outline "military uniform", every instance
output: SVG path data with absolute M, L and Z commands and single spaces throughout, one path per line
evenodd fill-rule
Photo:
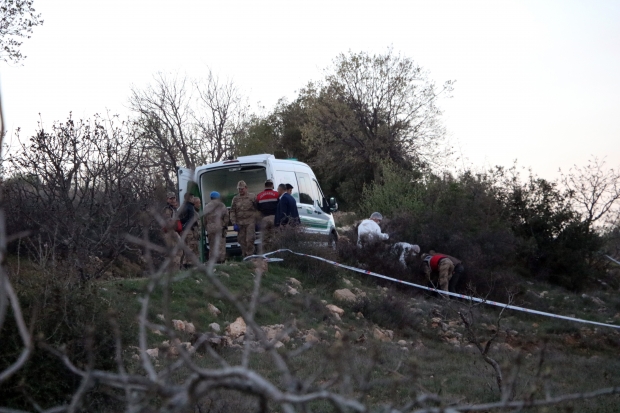
M 196 244 L 195 248 L 195 252 L 198 258 L 200 258 L 200 241 L 202 225 L 202 220 L 198 219 L 196 224 L 192 228 L 193 236 Z M 195 212 L 199 218 L 200 216 L 200 212 L 201 208 L 200 197 L 194 197 L 194 204 Z
M 217 262 L 223 262 L 226 257 L 226 234 L 229 220 L 227 207 L 225 205 L 220 199 L 213 199 L 204 207 L 204 224 L 206 228 L 210 252 L 210 259 L 215 254 Z
M 166 221 L 164 228 L 164 241 L 171 252 L 180 240 L 180 237 L 176 230 L 178 220 L 176 210 L 169 204 L 163 209 L 162 214 Z M 171 269 L 176 270 L 180 268 L 183 252 L 182 248 L 178 248 L 175 254 L 172 258 L 173 262 L 172 263 Z
M 267 186 L 273 186 L 273 182 L 271 180 L 267 180 L 265 184 L 267 188 L 256 196 L 256 207 L 262 216 L 260 224 L 260 229 L 262 236 L 262 251 L 265 252 L 269 251 L 273 242 L 274 231 L 275 227 L 275 216 L 279 196 L 278 192 Z
M 247 193 L 245 195 L 238 194 L 233 198 L 230 211 L 230 216 L 232 223 L 238 226 L 238 241 L 241 247 L 242 253 L 244 257 L 254 254 L 255 229 L 256 221 L 255 194 Z M 244 182 L 242 186 L 247 188 Z
M 198 257 L 198 238 L 196 235 L 195 229 L 197 225 L 196 213 L 194 203 L 189 201 L 194 197 L 192 195 L 186 194 L 184 203 L 177 211 L 183 226 L 183 230 L 186 244 L 189 249 L 194 255 Z M 188 254 L 183 254 L 182 264 L 186 267 L 193 264 L 193 258 Z
M 440 290 L 449 291 L 449 284 L 455 269 L 455 261 L 461 262 L 453 257 L 442 254 L 434 254 L 423 254 L 423 260 L 424 270 L 428 280 L 431 281 L 431 275 L 433 272 L 438 273 L 439 277 L 438 278 Z

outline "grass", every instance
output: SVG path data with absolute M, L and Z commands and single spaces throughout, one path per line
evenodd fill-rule
M 456 312 L 466 310 L 461 302 L 448 302 L 409 288 L 396 287 L 359 274 L 337 270 L 326 272 L 321 266 L 300 262 L 298 257 L 284 255 L 285 263 L 271 263 L 261 286 L 261 303 L 255 319 L 261 325 L 294 323 L 299 331 L 282 352 L 303 346 L 302 330 L 315 329 L 323 339 L 322 343 L 290 360 L 292 371 L 315 388 L 333 380 L 332 389 L 354 397 L 367 390 L 365 401 L 376 407 L 386 404 L 403 405 L 422 392 L 437 393 L 457 403 L 477 403 L 497 400 L 498 394 L 493 373 L 474 348 L 466 346 L 455 347 L 443 340 L 441 326 L 432 327 L 431 318 L 440 317 L 445 324 L 454 323 L 454 332 L 465 333 Z M 516 391 L 516 397 L 528 395 L 533 391 L 537 397 L 544 397 L 541 378 L 546 377 L 553 394 L 596 389 L 620 384 L 620 360 L 616 357 L 620 346 L 620 333 L 611 330 L 511 311 L 505 314 L 498 344 L 508 343 L 514 350 L 493 347 L 490 354 L 503 366 L 506 377 L 519 360 L 520 373 Z M 210 323 L 217 322 L 223 328 L 239 316 L 236 308 L 220 296 L 203 274 L 188 271 L 167 290 L 159 286 L 153 293 L 148 319 L 155 322 L 158 314 L 168 313 L 170 318 L 193 322 L 198 332 L 207 331 Z M 517 297 L 517 304 L 552 312 L 603 321 L 611 320 L 620 307 L 620 298 L 610 291 L 589 292 L 586 298 L 543 283 L 522 285 L 523 294 Z M 140 305 L 138 299 L 145 291 L 147 280 L 142 278 L 97 281 L 98 298 L 119 317 L 130 332 L 124 346 L 137 345 L 137 315 Z M 250 263 L 233 261 L 216 267 L 216 275 L 244 304 L 248 302 L 254 284 L 253 267 Z M 210 395 L 203 411 L 258 411 L 258 401 L 253 396 L 217 391 Z M 488 339 L 491 333 L 488 328 L 496 319 L 500 309 L 481 306 L 474 308 L 476 330 L 482 339 Z M 617 395 L 573 404 L 575 411 L 615 412 L 619 401 Z M 249 366 L 275 383 L 279 383 L 279 376 L 268 354 L 254 353 Z M 334 303 L 333 290 L 344 287 L 364 291 L 369 299 L 364 305 Z M 385 343 L 373 339 L 371 330 L 375 327 L 394 329 L 394 341 Z M 320 300 L 340 305 L 346 311 L 341 322 L 334 321 Z M 240 362 L 240 350 L 225 347 L 219 354 L 230 363 Z M 297 296 L 286 295 L 288 277 L 297 278 L 303 284 Z M 194 359 L 203 367 L 217 367 L 216 360 L 201 355 Z M 312 410 L 318 412 L 333 411 L 332 406 L 323 402 L 312 404 Z M 130 371 L 141 371 L 128 349 L 125 353 Z M 164 337 L 149 333 L 149 348 L 160 345 Z M 207 311 L 208 302 L 223 312 L 215 317 Z M 343 331 L 344 340 L 335 340 L 336 325 Z M 179 370 L 174 380 L 183 380 L 188 371 Z M 402 339 L 407 340 L 406 351 L 395 343 Z M 171 360 L 161 359 L 158 368 L 163 369 Z M 545 353 L 542 371 L 538 368 L 543 349 Z M 591 296 L 606 303 L 602 308 Z M 356 316 L 358 311 L 363 313 L 363 319 Z M 566 411 L 559 408 L 546 411 Z M 190 338 L 182 333 L 182 340 Z

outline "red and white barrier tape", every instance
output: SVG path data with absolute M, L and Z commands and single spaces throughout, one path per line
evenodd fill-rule
M 620 329 L 620 325 L 616 325 L 587 320 L 540 311 L 512 305 L 479 298 L 461 294 L 449 292 L 397 279 L 369 271 L 346 265 L 320 257 L 297 252 L 287 249 L 280 249 L 261 255 L 255 255 L 244 258 L 244 260 L 255 258 L 266 258 L 271 255 L 281 252 L 288 252 L 297 255 L 319 260 L 341 268 L 395 282 L 417 288 L 450 296 L 457 297 L 462 299 L 514 310 L 549 317 L 590 324 L 617 329 Z

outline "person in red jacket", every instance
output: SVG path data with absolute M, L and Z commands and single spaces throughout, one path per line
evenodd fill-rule
M 423 265 L 424 271 L 429 281 L 431 282 L 431 275 L 434 273 L 439 275 L 439 286 L 441 290 L 448 291 L 450 282 L 455 270 L 455 266 L 462 266 L 461 261 L 454 257 L 445 254 L 437 253 L 432 251 L 428 254 L 422 254 Z
M 265 190 L 256 195 L 256 203 L 258 211 L 261 213 L 260 230 L 262 234 L 262 248 L 263 252 L 267 252 L 271 247 L 274 229 L 274 223 L 276 210 L 279 196 L 278 192 L 274 190 L 274 185 L 272 180 L 269 179 L 265 181 Z

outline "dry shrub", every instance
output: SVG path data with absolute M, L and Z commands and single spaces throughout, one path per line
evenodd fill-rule
M 342 233 L 347 241 L 338 243 L 337 251 L 340 260 L 386 276 L 422 285 L 431 285 L 424 274 L 420 256 L 409 256 L 406 260 L 406 268 L 400 263 L 398 251 L 393 248 L 393 243 L 401 241 L 419 244 L 423 252 L 433 250 L 455 256 L 464 262 L 465 272 L 456 285 L 455 290 L 461 293 L 470 293 L 492 299 L 503 300 L 507 299 L 507 292 L 520 283 L 512 267 L 502 267 L 507 261 L 505 256 L 510 254 L 514 245 L 511 235 L 503 231 L 481 232 L 478 237 L 466 236 L 456 230 L 449 234 L 448 225 L 416 222 L 411 213 L 401 213 L 390 219 L 384 219 L 381 225 L 383 231 L 391 236 L 388 242 L 380 241 L 368 243 L 361 248 L 357 248 L 357 227 L 352 228 Z M 390 285 L 400 288 L 411 289 L 391 282 L 375 279 L 379 285 Z M 416 231 L 421 226 L 425 228 L 425 232 Z
M 295 252 L 303 253 L 317 256 L 332 260 L 337 260 L 335 249 L 328 246 L 328 239 L 326 235 L 303 233 L 299 227 L 288 227 L 277 231 L 274 237 L 273 246 L 277 249 L 289 249 Z M 334 265 L 307 257 L 288 255 L 283 257 L 285 265 L 296 269 L 305 275 L 310 287 L 315 286 L 322 286 L 327 288 L 336 287 L 339 279 L 337 276 L 339 270 Z
M 87 365 L 89 357 L 93 356 L 95 368 L 113 371 L 117 367 L 113 357 L 115 353 L 113 328 L 110 323 L 110 314 L 100 288 L 93 283 L 82 283 L 75 270 L 46 262 L 45 268 L 38 268 L 31 264 L 23 264 L 20 273 L 11 276 L 23 310 L 35 338 L 41 341 L 35 348 L 31 358 L 19 372 L 0 387 L 0 398 L 5 404 L 22 409 L 32 410 L 31 400 L 44 408 L 65 403 L 78 388 L 81 379 L 66 368 L 60 359 L 41 346 L 42 342 L 54 348 L 61 348 L 71 360 L 79 365 Z M 22 344 L 13 317 L 7 317 L 0 334 L 3 344 L 0 348 L 0 372 L 16 359 L 20 352 Z M 86 404 L 94 412 L 98 406 L 114 406 L 114 400 L 95 386 L 87 393 Z M 130 321 L 119 311 L 118 318 L 124 343 L 129 341 L 130 328 L 126 328 Z
M 410 307 L 410 303 L 401 295 L 394 295 L 389 292 L 385 295 L 381 295 L 377 298 L 372 300 L 364 297 L 357 301 L 352 307 L 353 312 L 361 312 L 365 318 L 376 324 L 382 328 L 397 330 L 405 336 L 412 337 L 415 335 L 415 331 L 419 330 L 420 315 L 413 312 Z

